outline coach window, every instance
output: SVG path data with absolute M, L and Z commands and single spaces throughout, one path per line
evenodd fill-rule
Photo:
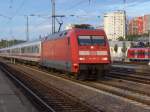
M 33 46 L 31 47 L 32 51 L 30 52 L 35 53 L 36 51 L 36 46 Z
M 37 46 L 34 46 L 34 53 L 38 52 L 37 51 Z
M 26 54 L 28 50 L 26 46 L 25 48 L 25 52 Z
M 33 53 L 36 53 L 37 51 L 37 46 L 36 45 L 32 48 L 34 48 L 33 51 Z
M 30 50 L 29 53 L 32 53 L 32 46 L 30 46 L 29 49 Z
M 37 44 L 36 49 L 36 53 L 39 53 L 39 46 Z
M 29 53 L 32 53 L 32 46 L 30 46 L 29 49 Z
M 32 53 L 35 53 L 35 46 L 30 47 L 32 48 Z
M 25 53 L 28 53 L 28 47 L 25 47 Z
M 40 49 L 39 51 L 39 46 L 37 46 L 37 53 L 39 53 Z
M 40 52 L 39 51 L 39 48 L 37 44 L 36 49 L 36 53 Z
M 25 47 L 21 48 L 21 53 L 24 53 L 25 52 L 25 48 L 23 48 Z

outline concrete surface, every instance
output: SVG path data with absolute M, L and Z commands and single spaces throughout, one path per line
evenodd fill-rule
M 10 80 L 11 79 L 7 79 L 9 78 L 0 70 L 0 112 L 38 112 L 37 108 L 36 110 L 35 108 L 21 92 Z

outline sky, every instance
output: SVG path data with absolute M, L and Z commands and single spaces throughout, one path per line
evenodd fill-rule
M 25 40 L 26 38 L 26 16 L 28 15 L 29 17 L 29 34 L 30 40 L 34 40 L 38 39 L 40 35 L 43 36 L 47 35 L 47 34 L 51 33 L 51 0 L 0 0 L 0 39 L 20 39 Z M 116 10 L 121 10 L 125 9 L 127 13 L 127 17 L 130 18 L 137 16 L 142 16 L 145 14 L 150 14 L 150 0 L 126 0 L 126 4 L 124 4 L 123 0 L 55 0 L 56 2 L 56 14 L 59 15 L 65 15 L 65 17 L 61 19 L 59 17 L 59 21 L 63 21 L 63 25 L 62 30 L 69 24 L 79 24 L 83 23 L 90 24 L 97 26 L 103 25 L 103 17 L 104 13 L 112 12 Z M 75 15 L 73 16 L 70 15 Z

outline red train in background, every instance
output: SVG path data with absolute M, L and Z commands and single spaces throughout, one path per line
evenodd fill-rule
M 34 46 L 32 46 L 32 42 L 28 43 L 20 44 L 16 46 L 0 49 L 0 56 L 5 57 L 12 58 L 18 60 L 22 60 L 30 62 L 34 62 L 38 63 L 42 66 L 44 66 L 50 68 L 65 71 L 74 74 L 79 79 L 84 79 L 91 78 L 96 79 L 105 75 L 107 71 L 109 71 L 111 61 L 108 41 L 104 31 L 102 30 L 97 29 L 79 28 L 72 28 L 72 29 L 50 35 L 42 41 L 34 42 Z M 37 50 L 35 52 L 35 46 Z M 14 50 L 16 49 L 17 51 Z M 25 51 L 26 53 L 23 52 Z
M 130 61 L 135 62 L 149 62 L 150 60 L 150 47 L 149 43 L 144 44 L 144 43 L 141 42 L 131 48 L 128 49 L 127 56 Z

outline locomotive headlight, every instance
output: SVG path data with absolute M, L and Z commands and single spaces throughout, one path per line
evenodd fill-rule
M 103 57 L 102 59 L 103 61 L 107 61 L 109 59 L 107 57 Z
M 85 58 L 79 58 L 80 61 L 85 60 Z
M 95 46 L 91 46 L 91 49 L 95 48 L 93 47 Z

